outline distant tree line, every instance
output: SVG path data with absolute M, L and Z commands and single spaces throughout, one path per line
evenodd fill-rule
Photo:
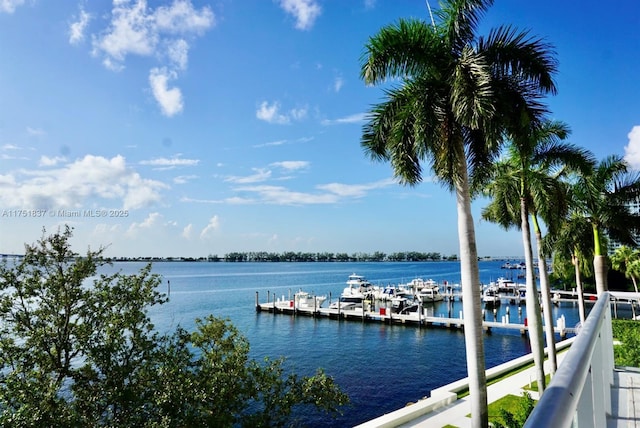
M 195 258 L 191 257 L 121 257 L 113 258 L 112 261 L 140 261 L 151 262 L 174 261 L 207 262 L 387 262 L 411 262 L 434 261 L 455 261 L 459 259 L 456 254 L 445 256 L 437 252 L 399 252 L 388 254 L 377 251 L 373 253 L 356 252 L 350 255 L 346 253 L 316 252 L 293 252 L 289 251 L 284 253 L 266 252 L 234 252 L 228 253 L 221 257 L 214 254 L 204 257 Z
M 216 255 L 210 255 L 207 260 L 212 261 L 241 262 L 376 262 L 389 261 L 402 262 L 456 260 L 458 255 L 453 255 L 446 257 L 437 252 L 430 252 L 426 253 L 418 252 L 399 252 L 388 254 L 378 251 L 371 253 L 358 252 L 350 255 L 346 253 L 316 252 L 289 252 L 280 253 L 268 252 L 234 252 L 225 254 L 223 258 Z

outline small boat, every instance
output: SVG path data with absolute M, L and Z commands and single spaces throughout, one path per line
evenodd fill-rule
M 338 301 L 331 303 L 329 307 L 331 309 L 352 310 L 362 308 L 364 309 L 365 295 L 361 293 L 359 294 L 355 293 L 350 295 L 341 295 Z
M 368 288 L 372 287 L 372 285 L 364 276 L 353 273 L 353 274 L 349 275 L 347 280 L 346 283 L 349 288 Z
M 484 291 L 482 296 L 482 300 L 485 305 L 491 306 L 495 306 L 500 305 L 501 301 L 500 296 L 498 292 L 498 288 L 494 285 L 489 285 Z
M 417 291 L 416 296 L 417 300 L 422 303 L 425 303 L 441 301 L 445 298 L 443 295 L 439 293 L 439 288 L 437 285 L 429 284 Z
M 359 308 L 363 308 L 366 299 L 371 299 L 373 295 L 373 287 L 371 283 L 364 278 L 366 277 L 354 274 L 348 276 L 347 286 L 343 291 L 338 301 L 332 303 L 329 307 L 331 309 L 338 309 L 347 310 Z
M 320 308 L 327 298 L 327 295 L 319 296 L 314 296 L 309 293 L 305 291 L 300 290 L 294 294 L 294 301 L 297 308 L 306 308 L 315 309 Z
M 390 300 L 395 297 L 407 297 L 412 295 L 411 291 L 403 285 L 392 285 L 390 284 L 384 287 L 374 287 L 374 295 L 375 299 L 379 300 L 386 301 Z
M 275 307 L 281 309 L 316 309 L 320 308 L 327 298 L 326 296 L 314 296 L 305 291 L 300 290 L 294 294 L 293 299 L 289 298 L 288 299 L 283 296 L 275 301 Z
M 390 306 L 391 313 L 405 315 L 413 313 L 417 313 L 421 307 L 421 303 L 409 298 L 405 297 L 396 297 L 391 300 L 391 308 Z

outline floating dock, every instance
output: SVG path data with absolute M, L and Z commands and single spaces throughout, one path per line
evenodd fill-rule
M 392 313 L 390 308 L 380 307 L 376 310 L 369 310 L 365 308 L 345 309 L 317 307 L 300 307 L 295 300 L 276 300 L 259 303 L 258 291 L 256 294 L 256 311 L 295 316 L 322 317 L 337 320 L 353 321 L 367 323 L 399 324 L 420 327 L 435 327 L 464 330 L 464 320 L 461 312 L 458 318 L 439 316 L 428 316 L 424 313 L 424 309 L 406 314 Z M 501 322 L 493 321 L 483 321 L 483 329 L 490 334 L 493 329 L 499 329 L 518 330 L 522 335 L 526 334 L 529 328 L 527 324 L 510 323 L 507 316 L 503 316 Z M 567 328 L 563 317 L 557 320 L 557 324 L 554 328 L 554 332 L 563 338 L 570 334 L 575 334 L 574 328 Z

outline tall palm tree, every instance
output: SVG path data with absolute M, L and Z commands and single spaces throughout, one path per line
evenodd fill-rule
M 560 266 L 558 266 L 568 259 L 573 267 L 575 277 L 578 299 L 580 322 L 584 324 L 586 317 L 584 296 L 582 280 L 582 273 L 591 274 L 594 248 L 593 241 L 593 234 L 591 226 L 586 218 L 580 214 L 575 212 L 576 206 L 570 202 L 569 206 L 570 214 L 546 235 L 543 244 L 546 253 L 549 254 L 553 253 L 553 267 L 554 271 L 561 271 Z
M 470 383 L 472 422 L 474 427 L 488 427 L 488 419 L 479 274 L 474 224 L 471 209 L 470 181 L 485 173 L 500 145 L 506 125 L 521 119 L 519 113 L 527 112 L 526 117 L 540 117 L 545 110 L 540 101 L 541 97 L 556 90 L 553 76 L 557 66 L 551 47 L 541 40 L 507 26 L 491 30 L 486 38 L 475 35 L 479 20 L 492 4 L 493 0 L 444 0 L 436 13 L 437 23 L 429 24 L 419 20 L 403 20 L 383 28 L 367 42 L 362 59 L 361 76 L 367 84 L 378 85 L 395 78 L 400 85 L 385 87 L 386 100 L 373 107 L 364 128 L 361 143 L 366 153 L 374 160 L 389 161 L 400 184 L 415 185 L 422 181 L 423 163 L 429 164 L 437 180 L 456 193 L 467 364 Z
M 537 126 L 516 130 L 511 136 L 511 141 L 506 152 L 507 157 L 497 164 L 491 181 L 485 188 L 485 193 L 493 197 L 491 204 L 483 210 L 483 218 L 496 222 L 506 228 L 517 227 L 522 230 L 526 269 L 527 301 L 527 316 L 530 328 L 530 339 L 537 370 L 537 380 L 541 391 L 545 389 L 543 333 L 540 308 L 534 270 L 529 218 L 530 216 L 537 244 L 541 292 L 546 328 L 546 338 L 552 374 L 557 368 L 550 289 L 547 273 L 546 257 L 543 251 L 540 218 L 550 227 L 566 215 L 567 207 L 565 185 L 560 180 L 566 171 L 582 167 L 589 162 L 589 156 L 585 150 L 561 141 L 567 137 L 569 130 L 566 124 L 556 121 L 544 121 Z
M 608 290 L 607 277 L 606 248 L 603 244 L 603 232 L 610 238 L 622 244 L 637 245 L 636 235 L 640 228 L 640 215 L 632 212 L 628 204 L 637 201 L 640 194 L 640 175 L 635 172 L 629 172 L 627 163 L 620 156 L 612 155 L 603 160 L 592 168 L 578 175 L 576 184 L 573 188 L 578 212 L 588 220 L 592 228 L 594 248 L 594 259 L 593 259 L 596 288 L 598 295 Z

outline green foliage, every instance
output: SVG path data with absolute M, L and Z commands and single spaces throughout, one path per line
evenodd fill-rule
M 150 264 L 135 275 L 97 275 L 104 263 L 101 249 L 81 257 L 70 248 L 71 231 L 68 227 L 63 231 L 41 239 L 35 246 L 26 245 L 25 257 L 13 265 L 6 262 L 0 266 L 0 426 L 23 427 L 60 427 L 115 426 L 121 427 L 234 426 L 287 426 L 295 408 L 305 405 L 334 415 L 349 399 L 321 369 L 311 377 L 284 374 L 282 359 L 260 363 L 249 358 L 249 343 L 229 321 L 211 316 L 196 321 L 196 330 L 191 333 L 179 327 L 172 335 L 161 335 L 155 331 L 147 312 L 149 307 L 165 303 L 167 298 L 155 290 L 162 280 L 152 273 Z
M 614 361 L 616 366 L 640 367 L 640 330 L 638 321 L 632 320 L 621 320 L 617 319 L 612 321 L 612 330 L 614 338 L 621 344 L 614 346 Z
M 535 401 L 528 392 L 523 392 L 522 397 L 510 396 L 504 397 L 508 401 L 496 402 L 498 415 L 499 416 L 490 418 L 494 428 L 520 428 L 524 426 L 526 420 L 533 410 L 535 405 Z M 492 412 L 491 405 L 490 407 L 490 415 Z

